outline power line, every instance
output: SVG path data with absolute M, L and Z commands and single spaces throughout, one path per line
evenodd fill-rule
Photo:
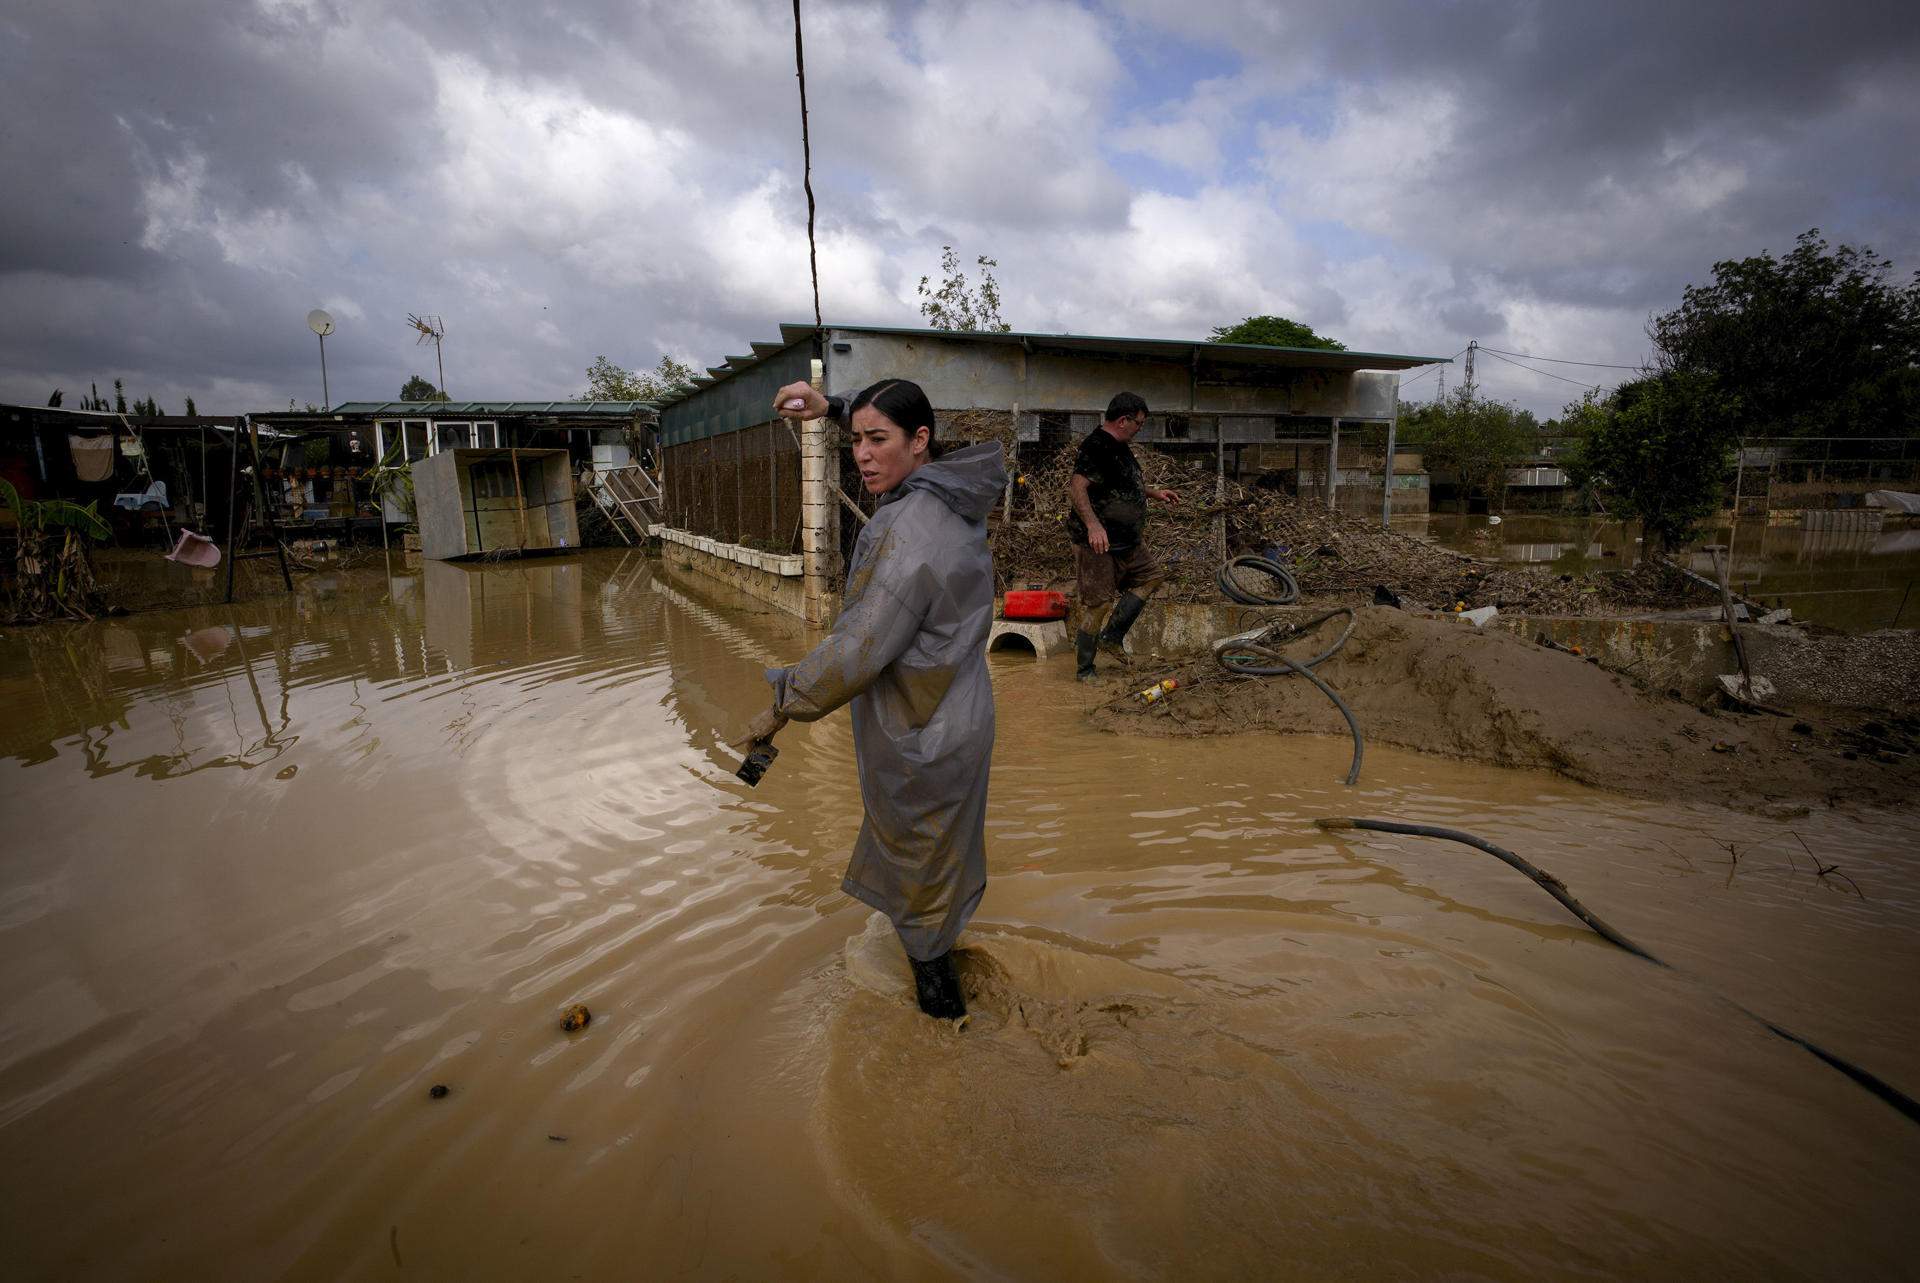
M 1511 359 L 1492 350 L 1482 347 L 1478 350 L 1517 368 L 1574 385 L 1586 389 L 1592 389 L 1596 386 L 1547 371 L 1540 370 Z
M 800 0 L 793 0 L 796 56 L 796 74 L 798 78 L 803 142 L 803 179 L 808 209 L 807 231 L 814 306 L 817 330 L 823 326 L 821 313 L 815 240 L 815 200 L 810 177 L 810 140 L 808 126 L 802 38 Z
M 1436 362 L 1423 369 L 1420 373 L 1408 378 L 1401 380 L 1397 386 L 1403 388 L 1418 380 L 1443 368 L 1445 363 Z M 1447 359 L 1449 361 L 1454 360 L 1467 351 L 1464 347 Z
M 1482 345 L 1479 350 L 1499 355 L 1564 364 L 1601 368 L 1639 371 L 1645 367 L 1639 366 L 1589 362 L 1558 358 L 1553 358 L 1487 348 Z

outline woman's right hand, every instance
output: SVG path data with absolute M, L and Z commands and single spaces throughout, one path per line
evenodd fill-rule
M 795 382 L 781 388 L 775 397 L 773 408 L 776 415 L 793 420 L 810 420 L 826 417 L 828 410 L 827 399 L 808 382 Z

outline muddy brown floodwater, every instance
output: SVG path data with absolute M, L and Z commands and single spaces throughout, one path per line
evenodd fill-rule
M 1815 809 L 1788 826 L 1717 808 L 1628 800 L 1555 778 L 1375 747 L 1360 788 L 1341 789 L 1346 740 L 1261 733 L 1177 742 L 1095 732 L 1064 660 L 994 656 L 1000 723 L 989 826 L 991 883 L 963 964 L 977 1017 L 958 1034 L 912 1009 L 893 944 L 837 886 L 859 811 L 846 718 L 788 728 L 766 782 L 745 790 L 721 741 L 764 703 L 760 665 L 802 653 L 802 629 L 615 552 L 524 565 L 308 576 L 298 596 L 0 635 L 0 1258 L 10 1279 L 1861 1277 L 1914 1275 L 1920 1128 L 1733 1010 L 1725 994 L 1913 1091 L 1920 1090 L 1920 825 L 1909 811 Z M 1324 814 L 1396 815 L 1472 829 L 1559 874 L 1594 910 L 1681 969 L 1665 973 L 1599 942 L 1523 878 L 1465 847 L 1314 830 Z M 1865 894 L 1789 858 L 1790 827 Z M 595 1014 L 578 1034 L 557 1027 L 571 1002 Z

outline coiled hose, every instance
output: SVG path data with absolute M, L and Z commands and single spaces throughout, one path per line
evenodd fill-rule
M 1240 675 L 1260 677 L 1298 675 L 1305 677 L 1335 705 L 1347 722 L 1353 741 L 1353 753 L 1345 784 L 1352 787 L 1359 777 L 1364 751 L 1364 739 L 1353 712 L 1337 692 L 1312 670 L 1340 651 L 1353 632 L 1357 621 L 1353 609 L 1341 606 L 1304 622 L 1275 621 L 1214 643 L 1213 654 L 1216 661 L 1226 671 Z M 1280 653 L 1279 647 L 1307 634 L 1340 615 L 1346 617 L 1346 626 L 1328 648 L 1308 660 L 1296 661 Z M 1239 562 L 1260 561 L 1274 567 L 1290 586 L 1293 582 L 1283 569 L 1265 559 L 1241 557 L 1221 569 L 1221 585 L 1228 583 L 1230 569 Z
M 1263 556 L 1241 555 L 1231 559 L 1221 566 L 1216 577 L 1219 588 L 1228 599 L 1242 605 L 1259 606 L 1290 605 L 1299 599 L 1299 585 L 1288 569 L 1277 561 Z M 1258 571 L 1278 582 L 1280 590 L 1278 595 L 1248 589 L 1236 573 L 1241 568 Z
M 1348 817 L 1321 819 L 1315 824 L 1324 831 L 1366 830 L 1438 838 L 1468 845 L 1494 856 L 1519 871 L 1546 890 L 1571 913 L 1608 942 L 1655 965 L 1670 970 L 1674 968 L 1597 917 L 1568 892 L 1560 880 L 1512 852 L 1472 834 L 1451 828 L 1390 820 Z M 1717 994 L 1730 1005 L 1777 1036 L 1805 1050 L 1905 1116 L 1910 1121 L 1920 1124 L 1920 1102 L 1863 1068 L 1770 1021 L 1738 1003 Z

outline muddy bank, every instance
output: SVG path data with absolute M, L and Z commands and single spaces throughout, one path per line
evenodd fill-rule
M 1800 706 L 1788 716 L 1727 712 L 1692 706 L 1572 654 L 1450 619 L 1373 606 L 1360 611 L 1345 649 L 1316 669 L 1351 705 L 1369 743 L 1394 745 L 1498 766 L 1552 771 L 1591 786 L 1642 796 L 1758 809 L 1844 803 L 1907 805 L 1920 782 L 1914 751 L 1920 731 L 1911 702 L 1871 716 L 1857 707 Z M 1158 736 L 1200 736 L 1255 731 L 1348 735 L 1339 713 L 1307 682 L 1294 678 L 1243 679 L 1220 672 L 1209 659 L 1171 667 L 1134 664 L 1101 689 L 1091 719 L 1104 730 Z M 1170 675 L 1183 689 L 1149 707 L 1130 693 Z M 1332 641 L 1334 624 L 1289 651 L 1305 659 Z

